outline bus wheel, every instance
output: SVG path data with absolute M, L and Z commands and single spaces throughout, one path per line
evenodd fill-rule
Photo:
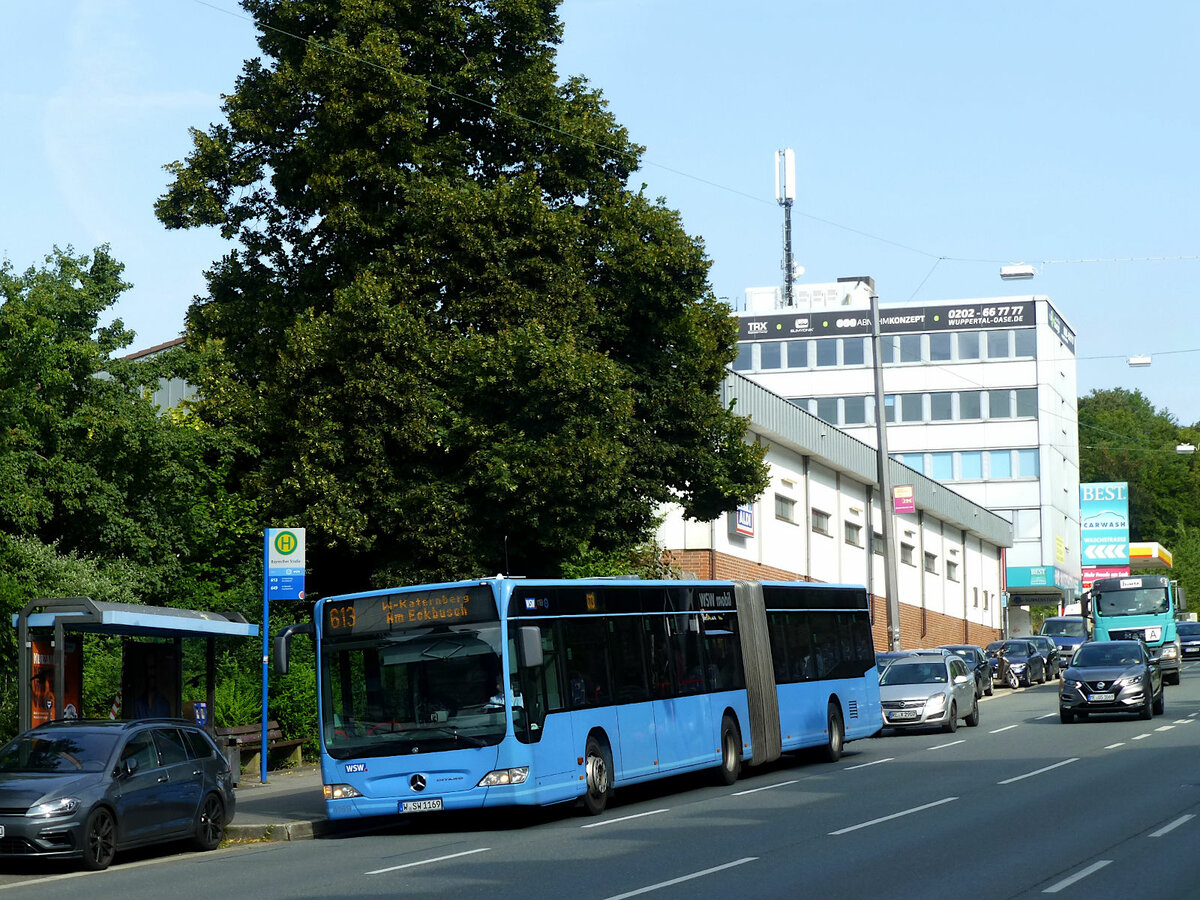
M 821 755 L 824 760 L 830 762 L 836 762 L 841 758 L 844 745 L 845 732 L 840 708 L 835 701 L 831 701 L 828 706 L 827 718 L 827 741 Z
M 737 726 L 729 715 L 725 715 L 722 722 L 720 743 L 721 761 L 719 772 L 720 782 L 727 786 L 732 785 L 739 779 L 741 764 L 741 737 Z
M 585 752 L 585 779 L 586 789 L 583 800 L 586 811 L 592 815 L 600 815 L 605 809 L 612 794 L 610 767 L 605 747 L 595 736 L 588 736 Z

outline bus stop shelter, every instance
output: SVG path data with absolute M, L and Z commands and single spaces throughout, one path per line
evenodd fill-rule
M 32 726 L 33 688 L 33 641 L 35 635 L 52 631 L 54 668 L 52 706 L 56 718 L 63 716 L 66 684 L 65 635 L 66 631 L 130 637 L 166 638 L 173 640 L 181 676 L 182 672 L 182 641 L 186 638 L 205 639 L 205 696 L 209 712 L 208 725 L 211 733 L 215 688 L 215 639 L 219 637 L 253 638 L 259 634 L 259 626 L 245 621 L 241 616 L 196 610 L 94 601 L 86 597 L 34 599 L 12 618 L 18 632 L 19 664 L 19 728 L 23 731 Z M 176 692 L 181 690 L 181 677 L 175 680 Z

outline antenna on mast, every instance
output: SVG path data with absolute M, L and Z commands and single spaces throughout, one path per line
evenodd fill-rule
M 795 198 L 795 157 L 793 149 L 783 149 L 775 152 L 775 193 L 777 202 L 784 208 L 784 254 L 782 266 L 784 277 L 784 305 L 790 307 L 794 305 L 793 296 L 793 282 L 796 274 L 793 260 L 791 230 L 791 208 Z

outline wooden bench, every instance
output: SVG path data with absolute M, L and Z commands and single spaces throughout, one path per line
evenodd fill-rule
M 261 749 L 261 723 L 253 723 L 245 725 L 214 729 L 219 746 L 225 744 L 237 747 L 240 752 L 242 770 L 251 770 L 256 766 Z M 267 724 L 267 737 L 268 763 L 274 757 L 277 761 L 281 756 L 285 765 L 292 766 L 301 764 L 301 750 L 304 740 L 283 740 L 281 731 L 277 722 L 271 719 Z

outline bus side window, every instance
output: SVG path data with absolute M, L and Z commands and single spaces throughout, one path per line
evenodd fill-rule
M 606 629 L 602 620 L 591 618 L 566 618 L 562 623 L 564 636 L 565 667 L 567 675 L 568 702 L 572 708 L 611 704 L 612 696 L 605 645 Z
M 547 714 L 564 709 L 560 685 L 560 673 L 561 657 L 558 647 L 556 626 L 553 621 L 523 622 L 523 624 L 539 624 L 542 638 L 543 664 L 537 667 L 521 667 L 518 676 L 523 707 L 520 716 L 514 710 L 514 729 L 519 740 L 528 743 L 539 742 Z M 516 661 L 515 646 L 510 640 L 510 660 Z

